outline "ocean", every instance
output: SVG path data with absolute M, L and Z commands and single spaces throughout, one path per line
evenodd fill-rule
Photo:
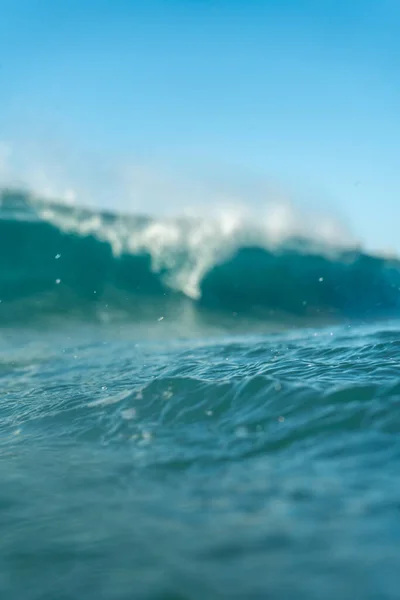
M 207 219 L 134 217 L 56 204 L 8 189 L 0 195 L 0 597 L 12 600 L 201 600 L 208 599 L 351 600 L 398 600 L 400 494 L 397 478 L 400 467 L 400 264 L 396 259 L 373 255 L 358 248 L 339 248 L 303 236 L 270 241 L 256 227 L 239 229 Z

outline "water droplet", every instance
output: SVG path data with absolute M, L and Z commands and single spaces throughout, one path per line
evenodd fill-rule
M 61 282 L 61 279 L 56 279 L 55 282 L 58 286 Z
M 211 416 L 213 415 L 213 411 L 211 410 L 206 410 L 205 412 L 206 416 Z
M 323 282 L 324 278 L 322 277 L 320 277 L 319 280 L 319 282 Z
M 241 426 L 236 429 L 236 436 L 240 438 L 246 438 L 248 435 L 248 431 L 246 427 L 242 426 Z
M 136 410 L 133 408 L 129 409 L 126 409 L 122 411 L 121 412 L 122 419 L 123 418 L 127 420 L 131 420 L 135 418 L 136 416 Z
M 163 320 L 164 318 L 164 316 L 162 316 L 157 319 L 158 321 L 159 322 Z
M 61 257 L 61 254 L 56 254 L 55 257 L 56 261 L 57 260 Z

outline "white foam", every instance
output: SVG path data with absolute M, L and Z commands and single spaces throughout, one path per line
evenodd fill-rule
M 230 258 L 238 248 L 245 246 L 256 246 L 267 249 L 275 249 L 293 237 L 306 238 L 310 244 L 317 244 L 320 252 L 322 247 L 328 252 L 354 246 L 354 242 L 337 222 L 329 218 L 312 218 L 297 211 L 288 203 L 269 203 L 261 210 L 256 211 L 242 206 L 214 207 L 209 218 L 196 216 L 179 220 L 165 217 L 142 219 L 137 217 L 117 216 L 111 220 L 99 214 L 47 205 L 38 210 L 42 218 L 51 222 L 61 229 L 84 236 L 91 235 L 109 243 L 115 256 L 127 253 L 136 255 L 147 253 L 151 256 L 152 271 L 162 274 L 165 283 L 171 288 L 181 292 L 194 299 L 199 299 L 201 280 L 213 266 Z

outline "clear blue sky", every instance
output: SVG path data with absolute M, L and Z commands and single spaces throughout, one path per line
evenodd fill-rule
M 400 249 L 400 3 L 396 0 L 62 0 L 0 0 L 0 168 L 14 172 L 28 168 L 29 156 L 48 173 L 55 156 L 71 170 L 71 177 L 92 179 L 102 190 L 102 203 L 107 202 L 108 176 L 116 165 L 128 161 L 162 166 L 185 178 L 214 174 L 275 182 L 333 206 L 350 222 L 356 234 L 371 247 Z M 110 183 L 109 204 L 114 203 Z

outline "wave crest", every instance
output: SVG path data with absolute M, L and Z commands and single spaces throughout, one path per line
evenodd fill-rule
M 43 311 L 62 313 L 72 308 L 111 307 L 122 303 L 131 313 L 139 308 L 140 298 L 166 301 L 189 301 L 198 307 L 248 314 L 262 310 L 267 315 L 325 316 L 358 317 L 392 313 L 398 310 L 400 301 L 400 262 L 366 254 L 354 247 L 326 222 L 312 232 L 284 215 L 286 209 L 271 211 L 269 217 L 252 224 L 243 213 L 225 212 L 214 218 L 159 219 L 141 216 L 130 217 L 54 204 L 9 191 L 1 195 L 0 244 L 1 258 L 0 297 L 4 305 L 24 301 L 32 308 L 40 306 Z

